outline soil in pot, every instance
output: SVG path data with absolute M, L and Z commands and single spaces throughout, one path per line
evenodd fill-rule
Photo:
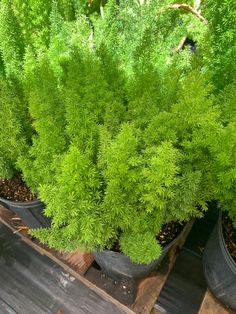
M 37 198 L 35 194 L 33 194 L 20 177 L 17 176 L 11 179 L 0 179 L 0 197 L 2 197 L 9 200 L 14 201 L 22 202 L 35 201 Z
M 183 223 L 177 222 L 170 222 L 170 223 L 163 225 L 161 230 L 159 234 L 156 238 L 157 240 L 160 244 L 162 248 L 166 247 L 169 244 L 178 236 L 183 229 L 185 225 Z M 117 252 L 121 252 L 118 240 L 113 246 L 111 249 L 111 251 Z
M 145 277 L 151 272 L 159 265 L 166 255 L 171 247 L 178 239 L 181 235 L 184 230 L 185 225 L 178 223 L 173 222 L 167 225 L 163 226 L 162 230 L 157 238 L 161 243 L 163 247 L 162 254 L 156 259 L 152 262 L 148 264 L 139 264 L 133 263 L 129 257 L 121 253 L 119 247 L 117 243 L 109 250 L 98 251 L 93 253 L 96 262 L 107 275 L 113 279 L 118 280 L 122 279 L 127 278 L 134 280 Z
M 129 305 L 133 303 L 135 299 L 137 286 L 140 278 L 147 276 L 152 271 L 160 264 L 170 248 L 181 235 L 186 224 L 172 222 L 163 226 L 161 231 L 157 237 L 157 239 L 163 248 L 163 254 L 158 258 L 148 265 L 144 264 L 136 264 L 131 261 L 130 258 L 122 254 L 119 245 L 118 240 L 111 249 L 98 252 L 94 252 L 95 261 L 93 265 L 103 272 L 88 272 L 87 276 L 101 288 L 111 293 L 123 303 Z
M 226 246 L 229 252 L 235 263 L 236 263 L 236 231 L 233 227 L 233 225 L 231 220 L 225 213 L 222 218 L 222 220 L 223 234 Z
M 183 229 L 185 225 L 185 224 L 178 222 L 170 222 L 170 223 L 163 225 L 163 226 L 158 236 L 157 237 L 158 242 L 161 244 L 162 248 L 166 247 L 169 244 L 178 236 Z
M 21 219 L 29 228 L 34 229 L 32 228 L 50 227 L 51 223 L 51 218 L 45 217 L 43 213 L 45 206 L 41 201 L 37 199 L 36 195 L 32 193 L 20 177 L 17 176 L 11 179 L 0 179 L 0 203 L 5 207 L 13 212 L 18 215 Z

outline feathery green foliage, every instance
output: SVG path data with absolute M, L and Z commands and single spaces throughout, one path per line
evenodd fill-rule
M 11 5 L 11 1 L 3 0 L 0 3 L 0 49 L 4 65 L 4 69 L 7 76 L 14 78 L 20 76 L 21 63 L 23 59 L 24 49 L 23 39 L 19 29 L 20 29 L 18 22 L 15 18 L 13 10 Z
M 214 164 L 214 145 L 222 126 L 220 121 L 218 109 L 214 106 L 210 88 L 206 88 L 207 84 L 203 76 L 194 71 L 179 83 L 179 89 L 177 101 L 171 106 L 169 111 L 163 111 L 152 118 L 145 128 L 137 123 L 126 122 L 121 124 L 121 129 L 115 136 L 107 129 L 106 125 L 100 127 L 98 161 L 92 157 L 89 150 L 85 150 L 82 143 L 75 141 L 66 155 L 56 175 L 57 185 L 50 185 L 42 186 L 40 195 L 47 204 L 46 214 L 54 219 L 52 229 L 32 231 L 41 240 L 56 248 L 72 250 L 78 246 L 92 249 L 108 247 L 119 237 L 122 251 L 138 263 L 148 263 L 161 253 L 161 248 L 155 239 L 163 224 L 173 221 L 182 221 L 194 216 L 201 216 L 206 207 L 207 201 L 211 200 L 215 192 L 215 177 L 211 175 Z M 138 241 L 140 234 L 146 235 L 145 241 Z M 79 132 L 74 138 L 80 138 L 83 133 Z M 82 151 L 73 146 L 81 147 Z
M 68 146 L 62 155 L 55 170 L 55 181 L 40 185 L 40 196 L 47 205 L 45 213 L 52 218 L 52 227 L 45 230 L 33 230 L 32 234 L 39 237 L 41 241 L 59 249 L 74 250 L 79 246 L 90 250 L 108 248 L 118 239 L 122 251 L 137 263 L 149 263 L 161 254 L 161 247 L 155 239 L 164 224 L 173 221 L 184 221 L 194 216 L 201 217 L 207 208 L 207 202 L 217 195 L 219 186 L 216 175 L 219 171 L 217 160 L 218 149 L 217 144 L 224 128 L 221 118 L 221 111 L 215 101 L 209 75 L 204 66 L 203 60 L 208 58 L 208 51 L 200 48 L 194 56 L 188 49 L 175 54 L 174 50 L 183 36 L 189 35 L 201 45 L 208 35 L 206 27 L 197 18 L 166 8 L 170 1 L 160 2 L 156 0 L 140 5 L 136 2 L 122 1 L 118 4 L 112 0 L 105 5 L 104 16 L 91 16 L 92 27 L 89 32 L 89 24 L 82 24 L 86 27 L 78 29 L 79 43 L 72 40 L 73 36 L 67 35 L 66 57 L 59 60 L 61 96 L 65 105 L 65 132 Z M 57 35 L 57 43 L 64 42 L 63 31 Z M 56 60 L 60 53 L 54 50 Z M 53 44 L 48 51 L 52 56 Z
M 235 228 L 236 226 L 236 201 L 235 196 L 236 190 L 236 115 L 235 111 L 236 99 L 236 84 L 230 84 L 221 92 L 221 96 L 217 100 L 222 109 L 222 118 L 224 126 L 219 134 L 216 142 L 214 147 L 216 158 L 215 167 L 211 170 L 214 172 L 217 179 L 216 190 L 216 199 L 219 200 L 222 206 L 222 209 L 226 210 L 233 221 Z
M 1 120 L 0 127 L 0 178 L 10 178 L 14 174 L 15 170 L 16 161 L 20 156 L 25 154 L 27 149 L 27 132 L 24 133 L 22 120 L 25 118 L 24 113 L 25 100 L 17 94 L 17 90 L 14 86 L 9 84 L 2 74 L 0 77 L 0 122 Z
M 24 179 L 33 191 L 37 192 L 39 185 L 45 183 L 53 182 L 55 168 L 57 163 L 66 147 L 66 139 L 64 131 L 65 125 L 65 111 L 64 104 L 60 96 L 61 92 L 57 85 L 57 81 L 46 57 L 42 56 L 36 63 L 32 56 L 28 56 L 26 65 L 25 66 L 25 83 L 27 90 L 29 109 L 33 122 L 33 126 L 36 133 L 33 137 L 33 143 L 29 151 L 27 156 L 22 156 L 18 161 L 19 168 L 22 170 Z
M 50 0 L 42 1 L 29 0 L 25 1 L 19 0 L 0 0 L 0 60 L 1 86 L 0 90 L 1 96 L 0 119 L 1 131 L 0 140 L 1 156 L 0 177 L 11 177 L 18 171 L 23 171 L 25 179 L 31 188 L 36 192 L 41 181 L 47 183 L 53 171 L 52 159 L 63 151 L 65 144 L 65 136 L 62 131 L 64 127 L 63 118 L 63 101 L 58 94 L 60 90 L 57 85 L 59 74 L 56 72 L 63 57 L 63 51 L 60 51 L 61 45 L 57 46 L 57 35 L 65 23 L 64 32 L 67 36 L 70 31 L 69 22 L 75 20 L 78 9 L 78 1 L 54 1 Z M 52 50 L 50 55 L 54 61 L 47 70 L 47 62 L 43 56 L 51 43 L 55 51 L 60 52 L 60 56 L 54 57 Z M 87 1 L 80 1 L 85 10 L 88 6 Z M 33 149 L 28 150 L 33 140 Z M 33 158 L 39 154 L 37 161 Z M 64 47 L 69 43 L 64 41 Z M 76 38 L 75 33 L 72 41 Z M 32 119 L 34 131 L 32 130 Z
M 236 68 L 234 60 L 236 53 L 236 3 L 234 0 L 208 0 L 203 3 L 203 13 L 209 22 L 210 33 L 211 35 L 209 38 L 208 44 L 211 48 L 212 52 L 208 61 L 211 69 L 214 74 L 214 80 L 216 87 L 221 89 L 228 84 L 234 82 L 236 75 Z
M 210 69 L 213 75 L 213 81 L 215 86 L 216 102 L 221 110 L 221 118 L 224 125 L 215 144 L 216 165 L 214 169 L 217 182 L 215 186 L 216 190 L 216 197 L 221 203 L 223 208 L 227 210 L 236 227 L 235 185 L 236 174 L 235 167 L 236 162 L 235 158 L 236 154 L 235 137 L 236 131 L 235 127 L 236 115 L 236 96 L 235 89 L 236 69 L 234 60 L 236 53 L 236 2 L 231 0 L 215 1 L 210 0 L 203 3 L 203 13 L 209 21 L 209 31 L 210 35 L 208 44 L 211 48 L 211 53 L 207 65 Z
M 60 63 L 67 58 L 71 45 L 68 41 L 68 33 L 73 44 L 79 41 L 77 37 L 78 26 L 82 26 L 82 21 L 75 29 L 72 23 L 80 12 L 85 12 L 90 15 L 88 1 L 52 0 L 39 1 L 31 0 L 24 1 L 20 0 L 0 0 L 0 52 L 1 98 L 0 117 L 1 133 L 0 137 L 1 165 L 0 177 L 11 177 L 18 171 L 23 171 L 25 180 L 33 190 L 37 191 L 39 184 L 51 180 L 54 166 L 52 161 L 57 154 L 59 157 L 66 145 L 65 135 L 62 131 L 65 125 L 63 115 L 64 100 L 60 96 L 60 86 L 58 86 L 62 72 Z M 43 57 L 51 46 L 49 56 L 51 61 L 47 63 L 46 57 Z M 28 154 L 28 151 L 33 140 L 33 146 Z M 87 17 L 82 17 L 83 25 Z M 33 159 L 36 154 L 38 159 Z
M 233 47 L 231 53 L 220 56 L 228 33 L 224 27 L 218 41 L 218 29 L 221 22 L 208 5 L 203 8 L 211 27 L 205 25 L 196 15 L 168 8 L 172 1 L 151 0 L 143 3 L 131 0 L 114 1 L 110 0 L 100 9 L 100 3 L 70 0 L 47 1 L 39 4 L 28 0 L 29 6 L 25 6 L 21 0 L 8 1 L 2 0 L 1 4 L 6 15 L 0 14 L 0 35 L 5 39 L 0 46 L 4 71 L 8 77 L 17 78 L 22 84 L 34 130 L 33 140 L 27 156 L 17 152 L 18 166 L 22 171 L 25 180 L 47 205 L 45 214 L 52 218 L 52 228 L 33 230 L 32 234 L 51 247 L 66 250 L 73 250 L 79 247 L 91 250 L 109 248 L 118 240 L 122 251 L 136 263 L 149 263 L 161 254 L 162 249 L 156 238 L 163 225 L 172 221 L 186 221 L 193 217 L 201 217 L 207 208 L 207 202 L 217 198 L 226 206 L 234 206 L 235 166 L 235 91 L 231 73 L 219 86 L 220 71 L 226 71 L 232 61 Z M 187 46 L 176 53 L 177 48 L 184 35 L 198 43 L 195 54 Z M 5 33 L 14 34 L 18 30 L 20 42 L 12 35 L 7 42 Z M 208 39 L 218 44 L 209 47 L 206 43 Z M 224 4 L 218 1 L 217 5 L 228 13 Z M 209 65 L 210 57 L 215 54 L 216 60 Z M 231 210 L 230 216 L 235 219 L 235 211 Z M 223 88 L 219 95 L 214 95 L 219 88 Z M 19 126 L 13 134 L 17 139 Z M 13 58 L 9 58 L 11 50 Z M 15 17 L 14 23 L 9 22 Z

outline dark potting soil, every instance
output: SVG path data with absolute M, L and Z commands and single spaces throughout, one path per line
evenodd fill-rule
M 25 184 L 20 177 L 15 177 L 11 179 L 0 179 L 0 197 L 2 197 L 9 200 L 22 202 L 27 201 L 32 201 L 37 199 L 35 194 L 33 194 Z
M 229 252 L 235 262 L 236 262 L 236 231 L 233 227 L 232 221 L 231 220 L 227 215 L 223 215 L 222 219 L 223 233 L 226 245 Z
M 173 241 L 179 234 L 183 229 L 184 228 L 184 224 L 179 222 L 170 222 L 170 223 L 163 225 L 161 231 L 157 237 L 157 239 L 161 246 L 163 248 Z
M 157 240 L 160 244 L 162 248 L 163 248 L 173 241 L 179 234 L 183 229 L 184 228 L 184 224 L 179 222 L 170 222 L 170 223 L 163 225 L 163 226 L 159 234 L 156 238 Z M 117 243 L 116 241 L 111 249 L 111 250 L 117 252 L 121 252 L 118 240 Z

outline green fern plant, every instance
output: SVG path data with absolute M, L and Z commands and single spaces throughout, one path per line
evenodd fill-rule
M 234 59 L 236 52 L 236 26 L 234 22 L 236 18 L 236 5 L 235 1 L 231 0 L 224 0 L 222 1 L 218 0 L 214 1 L 210 0 L 203 3 L 203 13 L 209 21 L 210 34 L 208 42 L 208 45 L 211 49 L 211 53 L 207 63 L 213 73 L 214 82 L 217 89 L 222 89 L 228 84 L 233 82 L 235 78 L 236 74 L 236 69 Z
M 195 55 L 185 48 L 177 53 L 173 52 L 183 36 L 191 36 L 201 45 L 209 34 L 205 26 L 197 18 L 169 9 L 170 1 L 152 1 L 142 4 L 135 1 L 120 1 L 119 6 L 115 1 L 109 0 L 102 13 L 89 16 L 76 12 L 76 19 L 72 21 L 73 10 L 62 15 L 60 2 L 54 6 L 51 17 L 54 24 L 49 46 L 36 56 L 29 48 L 24 67 L 25 89 L 34 126 L 36 132 L 30 152 L 30 160 L 19 158 L 19 165 L 23 169 L 24 177 L 47 205 L 45 214 L 52 218 L 52 226 L 48 229 L 33 230 L 32 234 L 51 247 L 70 251 L 79 247 L 91 250 L 110 248 L 118 239 L 122 252 L 138 263 L 149 263 L 160 255 L 162 249 L 156 238 L 163 225 L 172 221 L 186 221 L 193 217 L 201 217 L 207 209 L 207 202 L 218 197 L 229 201 L 233 198 L 230 188 L 227 196 L 224 192 L 231 181 L 232 165 L 234 155 L 232 147 L 224 144 L 226 137 L 233 134 L 234 122 L 225 121 L 231 117 L 225 113 L 229 108 L 225 101 L 225 110 L 215 98 L 209 69 L 204 62 L 210 56 L 210 51 L 199 48 Z M 225 151 L 229 148 L 232 154 L 229 161 L 219 154 L 219 138 Z M 225 177 L 220 181 L 222 163 L 224 169 L 229 169 L 229 178 Z
M 26 117 L 25 111 L 25 99 L 19 95 L 19 90 L 17 90 L 16 86 L 10 84 L 3 75 L 0 75 L 0 122 L 1 120 L 0 127 L 0 178 L 10 178 L 15 174 L 16 170 L 16 166 L 17 160 L 20 156 L 24 156 L 27 152 L 28 147 L 29 143 L 29 132 L 24 127 L 24 121 Z
M 222 206 L 222 209 L 227 211 L 236 228 L 235 186 L 236 186 L 236 140 L 235 133 L 236 135 L 236 120 L 235 107 L 236 101 L 235 82 L 225 87 L 220 96 L 217 100 L 218 104 L 222 109 L 222 119 L 224 126 L 218 136 L 217 140 L 212 148 L 215 150 L 216 159 L 215 166 L 213 170 L 217 179 L 217 184 L 215 185 L 216 191 L 216 199 L 219 200 Z
M 161 247 L 156 240 L 156 236 L 160 231 L 163 224 L 173 221 L 182 221 L 187 220 L 191 217 L 200 217 L 207 208 L 207 202 L 215 196 L 215 177 L 211 174 L 215 156 L 213 146 L 222 127 L 218 110 L 214 105 L 210 90 L 206 90 L 206 83 L 203 77 L 193 72 L 179 85 L 178 101 L 172 105 L 169 111 L 164 111 L 155 115 L 145 128 L 136 124 L 134 118 L 132 122 L 123 122 L 117 134 L 113 135 L 104 124 L 99 131 L 99 147 L 97 160 L 79 142 L 75 141 L 64 158 L 56 174 L 56 185 L 43 185 L 40 190 L 40 196 L 48 206 L 45 213 L 53 219 L 52 228 L 45 230 L 38 230 L 31 232 L 50 246 L 60 249 L 73 250 L 79 246 L 88 249 L 100 249 L 111 246 L 118 238 L 122 251 L 137 263 L 149 263 L 161 253 Z M 193 92 L 186 97 L 186 92 L 190 90 Z M 198 89 L 192 89 L 193 85 Z M 81 137 L 81 132 L 77 137 Z
M 10 1 L 2 0 L 0 4 L 0 87 L 1 102 L 0 125 L 1 132 L 0 139 L 1 159 L 0 174 L 1 178 L 14 176 L 18 172 L 23 173 L 24 178 L 33 191 L 37 191 L 39 185 L 43 179 L 47 182 L 53 170 L 52 160 L 56 155 L 60 155 L 66 145 L 65 135 L 62 131 L 64 127 L 63 118 L 63 101 L 60 97 L 60 89 L 58 85 L 60 80 L 60 64 L 67 56 L 68 50 L 71 45 L 67 40 L 68 34 L 74 34 L 69 38 L 72 42 L 76 41 L 74 25 L 70 24 L 75 21 L 79 13 L 86 12 L 88 16 L 93 11 L 88 10 L 89 3 L 85 1 L 75 1 L 53 0 L 42 1 L 28 0 L 30 1 L 14 0 Z M 50 54 L 51 64 L 47 70 L 47 61 L 43 54 L 51 47 Z M 47 115 L 46 130 L 51 129 L 51 133 L 44 132 L 42 120 L 46 120 Z M 59 41 L 57 36 L 61 31 L 63 40 Z M 39 161 L 34 160 L 34 155 L 39 155 Z M 60 53 L 54 59 L 55 51 Z M 88 18 L 84 15 L 83 22 Z M 58 112 L 59 118 L 53 113 Z M 43 90 L 41 82 L 45 89 Z M 54 128 L 55 124 L 59 126 Z
M 59 87 L 57 85 L 57 79 L 54 74 L 46 57 L 42 56 L 36 61 L 33 56 L 28 55 L 26 64 L 25 65 L 25 91 L 28 101 L 29 111 L 32 118 L 32 125 L 35 131 L 35 133 L 32 138 L 32 144 L 28 152 L 27 156 L 23 156 L 18 159 L 18 165 L 22 172 L 25 181 L 32 191 L 37 192 L 40 184 L 44 183 L 53 182 L 53 175 L 56 164 L 54 164 L 61 155 L 65 149 L 67 144 L 66 138 L 64 130 L 65 126 L 65 112 L 64 103 L 60 96 L 61 92 Z
M 73 78 L 78 76 L 75 65 L 80 63 L 78 57 L 69 72 L 67 69 L 66 86 L 64 93 L 66 97 L 67 135 L 70 140 L 69 151 L 64 154 L 55 175 L 55 183 L 40 186 L 40 196 L 47 205 L 46 214 L 52 218 L 53 222 L 51 229 L 34 231 L 31 233 L 50 246 L 66 250 L 74 250 L 79 246 L 90 250 L 112 246 L 115 240 L 119 239 L 122 251 L 137 263 L 149 263 L 160 254 L 161 248 L 155 238 L 164 224 L 173 221 L 183 221 L 195 216 L 201 217 L 208 201 L 214 197 L 214 178 L 211 170 L 214 160 L 214 155 L 211 148 L 222 125 L 219 120 L 220 115 L 211 95 L 211 89 L 206 87 L 208 82 L 197 70 L 190 73 L 185 79 L 180 81 L 175 96 L 178 101 L 164 105 L 165 111 L 161 107 L 155 113 L 151 112 L 145 124 L 140 119 L 140 115 L 129 115 L 129 109 L 134 110 L 134 98 L 126 104 L 126 112 L 119 124 L 119 128 L 114 132 L 103 118 L 111 97 L 106 104 L 106 84 L 96 87 L 97 82 L 93 83 L 95 64 L 90 68 L 91 60 L 87 65 L 89 76 L 82 75 L 86 80 L 85 86 Z M 141 108 L 150 97 L 144 94 L 142 103 L 136 100 L 137 109 Z M 143 76 L 139 83 L 141 88 L 143 82 Z M 138 234 L 144 235 L 142 240 Z M 101 85 L 102 77 L 98 80 Z M 126 86 L 132 86 L 131 82 Z
M 214 169 L 217 180 L 215 185 L 216 191 L 216 198 L 221 202 L 223 210 L 227 210 L 236 227 L 235 194 L 235 117 L 235 110 L 236 100 L 235 85 L 236 69 L 234 59 L 236 51 L 236 27 L 234 22 L 236 17 L 236 5 L 235 1 L 228 0 L 220 1 L 210 1 L 203 2 L 203 13 L 209 21 L 209 26 L 210 34 L 208 44 L 211 48 L 211 52 L 208 57 L 207 66 L 213 74 L 213 80 L 215 87 L 216 103 L 221 109 L 221 117 L 224 127 L 219 134 L 214 146 L 216 161 Z

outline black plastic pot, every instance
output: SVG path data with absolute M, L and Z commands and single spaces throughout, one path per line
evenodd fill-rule
M 96 262 L 107 275 L 115 280 L 120 280 L 124 278 L 134 279 L 138 279 L 146 276 L 158 266 L 162 261 L 170 249 L 177 241 L 181 237 L 187 227 L 185 226 L 181 233 L 170 243 L 162 250 L 162 255 L 151 263 L 149 264 L 137 264 L 132 262 L 130 258 L 121 253 L 108 250 L 101 251 L 95 252 L 93 254 Z
M 208 241 L 204 252 L 203 259 L 203 266 L 206 279 L 209 287 L 215 296 L 226 305 L 230 307 L 231 309 L 236 310 L 236 264 L 232 258 L 227 248 L 223 237 L 222 226 L 222 215 L 220 215 L 218 222 L 213 231 Z
M 31 229 L 45 227 L 50 227 L 51 223 L 51 219 L 48 218 L 43 215 L 43 211 L 45 207 L 45 205 L 40 201 L 39 200 L 26 202 L 19 202 L 13 201 L 3 198 L 0 197 L 0 204 L 1 204 L 8 209 L 12 211 L 19 216 L 26 225 Z

